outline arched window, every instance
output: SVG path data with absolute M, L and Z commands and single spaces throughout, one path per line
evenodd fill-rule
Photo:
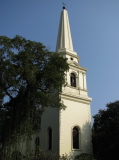
M 22 155 L 21 152 L 17 151 L 14 151 L 11 156 L 11 159 L 14 160 L 21 160 L 22 159 Z
M 38 154 L 39 152 L 40 141 L 39 137 L 36 137 L 35 142 L 35 154 Z
M 36 137 L 35 141 L 35 145 L 38 146 L 40 146 L 40 141 L 39 137 Z
M 76 77 L 74 73 L 71 73 L 70 79 L 71 85 L 71 86 L 76 87 Z
M 73 145 L 73 149 L 79 149 L 79 139 L 80 141 L 79 132 L 80 131 L 79 128 L 76 126 L 75 126 L 72 131 L 72 137 Z
M 52 129 L 50 127 L 48 130 L 48 150 L 52 150 Z

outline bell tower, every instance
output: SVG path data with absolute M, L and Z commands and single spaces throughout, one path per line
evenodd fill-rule
M 60 139 L 59 144 L 59 151 L 60 155 L 64 154 L 65 153 L 73 157 L 73 158 L 81 153 L 90 153 L 92 152 L 91 141 L 91 119 L 90 104 L 92 99 L 88 96 L 88 92 L 86 82 L 86 73 L 87 69 L 79 65 L 79 58 L 76 52 L 74 51 L 73 46 L 70 28 L 68 16 L 68 12 L 64 6 L 60 16 L 59 30 L 58 33 L 56 49 L 56 52 L 65 58 L 67 58 L 67 61 L 69 65 L 69 70 L 66 74 L 66 77 L 67 85 L 63 90 L 60 96 L 61 96 L 61 100 L 63 101 L 66 106 L 66 110 L 61 110 L 59 114 L 59 126 L 59 135 Z

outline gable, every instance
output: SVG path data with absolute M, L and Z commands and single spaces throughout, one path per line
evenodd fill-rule
M 74 67 L 78 69 L 80 69 L 86 71 L 87 71 L 87 69 L 79 65 L 77 62 L 73 61 L 68 61 L 69 66 Z

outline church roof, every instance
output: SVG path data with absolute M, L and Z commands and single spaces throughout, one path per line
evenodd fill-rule
M 56 48 L 56 52 L 67 52 L 71 53 L 75 55 L 77 55 L 77 53 L 73 50 L 73 46 L 71 34 L 69 21 L 68 14 L 68 13 L 65 7 L 64 6 L 60 16 L 60 20 L 58 33 L 57 42 Z

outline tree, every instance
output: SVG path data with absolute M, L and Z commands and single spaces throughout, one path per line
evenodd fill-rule
M 93 138 L 92 136 L 93 143 L 94 155 L 96 156 L 97 160 L 108 160 L 117 159 L 119 150 L 119 101 L 118 101 L 111 103 L 107 104 L 107 109 L 105 110 L 99 110 L 98 115 L 97 113 L 94 117 L 93 132 Z
M 15 133 L 20 134 L 25 134 L 29 129 L 31 135 L 33 130 L 37 130 L 41 127 L 37 124 L 40 124 L 40 120 L 44 107 L 57 107 L 61 108 L 63 105 L 60 100 L 59 94 L 60 94 L 62 90 L 62 86 L 65 85 L 65 73 L 68 69 L 68 65 L 65 58 L 60 57 L 57 53 L 49 52 L 46 48 L 42 43 L 38 42 L 31 41 L 19 36 L 14 37 L 12 39 L 4 36 L 0 36 L 0 138 L 0 142 L 3 146 L 7 143 L 12 143 L 15 138 Z

